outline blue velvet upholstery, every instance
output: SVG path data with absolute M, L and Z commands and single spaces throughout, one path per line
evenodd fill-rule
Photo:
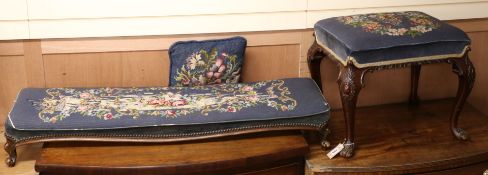
M 194 86 L 225 83 L 238 83 L 240 79 L 240 74 L 247 42 L 245 38 L 241 37 L 232 37 L 232 38 L 212 40 L 196 41 L 182 41 L 174 43 L 169 49 L 169 56 L 171 61 L 169 86 Z
M 405 12 L 363 14 L 348 16 L 344 16 L 325 19 L 316 23 L 314 29 L 317 43 L 323 47 L 332 54 L 334 59 L 336 59 L 345 65 L 349 62 L 360 68 L 366 67 L 405 63 L 411 62 L 433 60 L 457 57 L 461 57 L 466 51 L 470 41 L 467 35 L 461 30 L 424 13 L 413 11 Z
M 277 80 L 249 83 L 225 84 L 191 87 L 159 87 L 137 88 L 52 88 L 48 89 L 36 88 L 28 88 L 21 91 L 8 118 L 8 123 L 16 130 L 88 130 L 129 128 L 159 126 L 171 126 L 226 123 L 246 121 L 257 121 L 306 117 L 314 115 L 321 115 L 328 118 L 329 108 L 318 87 L 313 80 L 306 78 L 293 78 L 291 79 Z

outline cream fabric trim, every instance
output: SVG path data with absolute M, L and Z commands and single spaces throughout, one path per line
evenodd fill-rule
M 337 55 L 330 49 L 323 44 L 316 38 L 317 43 L 325 50 L 331 54 L 335 60 L 339 61 L 339 62 L 345 66 L 347 66 L 348 62 L 352 62 L 353 65 L 358 68 L 362 68 L 380 66 L 398 64 L 414 62 L 423 61 L 437 60 L 441 59 L 454 58 L 460 58 L 465 55 L 465 54 L 469 49 L 469 45 L 465 46 L 465 47 L 461 53 L 457 54 L 452 54 L 438 55 L 419 57 L 414 57 L 388 61 L 383 61 L 371 63 L 362 64 L 357 62 L 355 58 L 350 56 L 347 57 L 346 60 L 342 59 Z

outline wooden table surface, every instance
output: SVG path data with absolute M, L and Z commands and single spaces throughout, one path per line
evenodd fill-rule
M 249 172 L 282 166 L 283 169 L 275 172 L 283 171 L 287 174 L 303 174 L 303 168 L 304 155 L 309 152 L 308 144 L 299 132 L 272 132 L 209 140 L 205 141 L 160 144 L 114 143 L 74 142 L 58 142 L 46 143 L 43 148 L 40 157 L 35 165 L 36 171 L 48 174 L 55 172 L 55 174 L 71 174 L 75 172 L 82 174 L 162 174 L 229 174 Z
M 410 173 L 431 172 L 467 166 L 473 164 L 469 170 L 461 168 L 456 170 L 444 171 L 439 174 L 482 174 L 484 170 L 488 169 L 488 117 L 482 114 L 470 105 L 466 105 L 460 117 L 460 126 L 470 133 L 471 140 L 463 142 L 455 139 L 449 129 L 449 117 L 452 109 L 453 101 L 449 100 L 422 102 L 418 107 L 410 107 L 405 104 L 396 104 L 362 108 L 358 109 L 356 118 L 357 146 L 355 156 L 349 159 L 337 157 L 331 160 L 324 156 L 325 152 L 317 145 L 311 144 L 311 152 L 307 157 L 308 174 L 319 174 L 358 173 L 362 174 L 367 173 Z M 333 111 L 330 123 L 331 134 L 329 139 L 334 147 L 344 138 L 345 129 L 342 111 Z

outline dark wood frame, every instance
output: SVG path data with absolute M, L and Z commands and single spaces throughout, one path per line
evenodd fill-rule
M 339 88 L 346 125 L 346 136 L 343 143 L 345 147 L 339 154 L 344 157 L 352 157 L 354 153 L 355 141 L 354 143 L 355 113 L 358 95 L 364 86 L 364 77 L 367 72 L 371 72 L 379 70 L 396 68 L 411 67 L 411 90 L 409 100 L 410 105 L 416 105 L 419 101 L 417 90 L 421 68 L 422 64 L 443 63 L 447 63 L 452 64 L 454 73 L 458 74 L 459 84 L 456 99 L 452 114 L 450 117 L 450 129 L 452 133 L 457 139 L 464 140 L 468 140 L 469 136 L 466 131 L 458 127 L 458 119 L 463 106 L 473 87 L 475 78 L 475 69 L 468 56 L 469 48 L 462 57 L 423 61 L 405 63 L 380 66 L 376 66 L 361 68 L 357 68 L 350 60 L 345 66 L 334 59 L 340 66 L 340 72 L 337 81 Z M 308 51 L 307 60 L 311 75 L 322 91 L 320 64 L 325 57 L 331 58 L 333 56 L 315 41 Z
M 279 131 L 292 130 L 313 131 L 317 131 L 320 136 L 320 143 L 325 150 L 330 144 L 327 139 L 328 134 L 330 133 L 326 122 L 322 126 L 318 127 L 302 125 L 292 126 L 284 126 L 255 128 L 236 130 L 225 132 L 218 132 L 210 134 L 194 136 L 176 137 L 169 137 L 153 138 L 149 137 L 145 138 L 139 137 L 119 137 L 75 136 L 54 136 L 50 137 L 38 138 L 22 141 L 17 141 L 5 134 L 6 142 L 3 149 L 7 152 L 8 156 L 5 161 L 5 162 L 8 167 L 12 167 L 16 165 L 17 155 L 16 148 L 20 146 L 25 145 L 37 143 L 52 142 L 79 141 L 104 142 L 127 142 L 150 143 L 159 143 L 178 142 L 208 139 L 222 137 L 262 132 Z

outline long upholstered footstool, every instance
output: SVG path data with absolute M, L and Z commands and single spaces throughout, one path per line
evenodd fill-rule
M 190 87 L 159 87 L 137 88 L 60 88 L 38 89 L 31 88 L 23 89 L 19 94 L 12 110 L 9 115 L 5 125 L 5 134 L 7 141 L 5 145 L 5 151 L 9 154 L 6 160 L 7 166 L 14 166 L 16 162 L 16 147 L 27 144 L 43 142 L 66 141 L 142 142 L 171 142 L 191 140 L 275 130 L 312 130 L 319 131 L 322 135 L 322 145 L 328 145 L 326 138 L 328 131 L 326 127 L 329 116 L 329 107 L 316 83 L 310 78 L 293 78 L 292 79 L 276 80 L 251 83 L 226 84 Z
M 352 157 L 354 150 L 354 121 L 356 104 L 359 93 L 364 85 L 364 77 L 366 73 L 383 69 L 400 68 L 411 66 L 412 76 L 410 103 L 414 104 L 418 102 L 417 91 L 421 65 L 435 63 L 448 63 L 453 65 L 453 72 L 459 76 L 459 86 L 456 100 L 450 120 L 451 124 L 450 129 L 455 137 L 462 140 L 468 139 L 468 133 L 457 126 L 458 117 L 465 102 L 473 86 L 475 78 L 475 69 L 468 57 L 470 38 L 461 30 L 424 13 L 415 11 L 407 11 L 405 12 L 381 13 L 362 14 L 324 19 L 316 23 L 314 28 L 316 40 L 309 50 L 308 55 L 309 66 L 312 77 L 320 84 L 320 63 L 323 58 L 327 57 L 337 62 L 341 66 L 338 81 L 346 125 L 347 132 L 344 142 L 344 148 L 339 154 L 345 157 Z

